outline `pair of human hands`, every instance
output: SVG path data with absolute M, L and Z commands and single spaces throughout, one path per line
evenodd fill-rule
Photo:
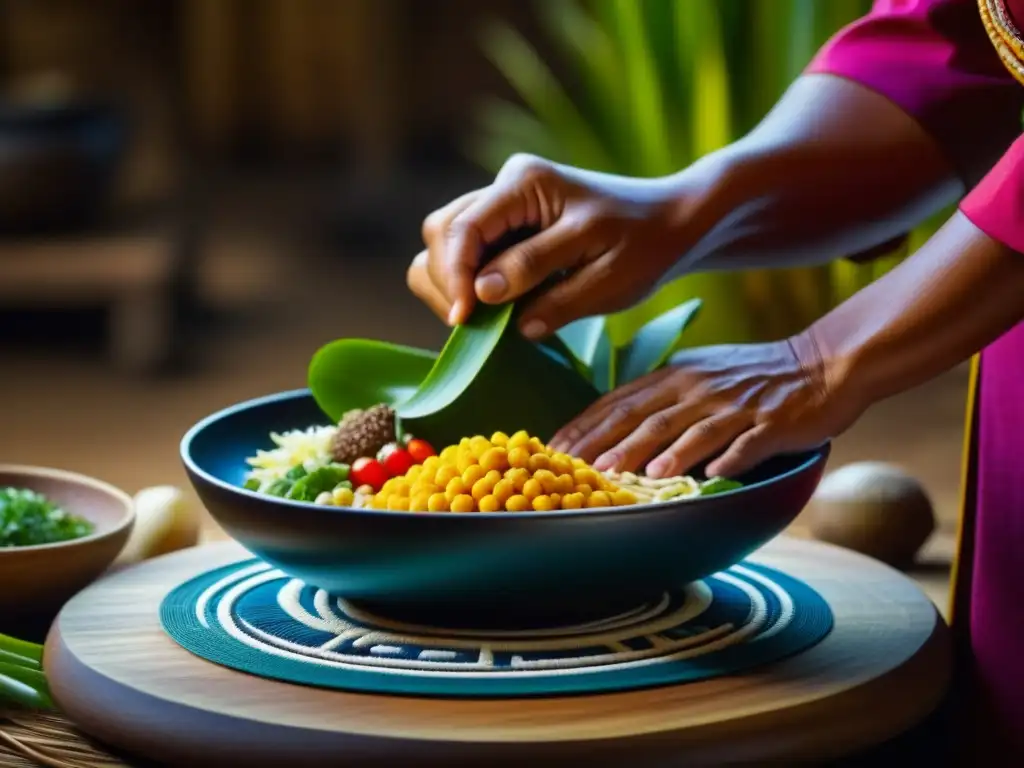
M 686 249 L 699 239 L 691 213 L 702 204 L 702 188 L 628 180 L 567 168 L 530 156 L 516 156 L 507 163 L 490 186 L 468 193 L 428 216 L 423 225 L 424 250 L 413 260 L 407 275 L 410 289 L 450 326 L 466 321 L 476 303 L 499 304 L 532 294 L 520 314 L 520 331 L 529 338 L 541 339 L 578 318 L 625 309 L 644 297 Z M 651 477 L 677 476 L 710 457 L 707 475 L 737 475 L 775 454 L 816 446 L 848 426 L 860 413 L 856 400 L 841 389 L 809 335 L 777 342 L 691 348 L 675 355 L 668 366 L 606 394 L 553 437 L 551 445 L 593 463 L 598 470 L 636 471 L 644 467 Z M 481 268 L 480 257 L 486 246 L 522 226 L 534 228 L 539 233 L 514 245 Z M 553 275 L 561 277 L 551 285 L 542 285 Z

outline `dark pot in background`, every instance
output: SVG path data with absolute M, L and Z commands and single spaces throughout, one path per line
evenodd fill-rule
M 83 102 L 23 104 L 0 100 L 0 235 L 24 235 L 62 232 L 90 226 L 99 220 L 110 203 L 118 171 L 127 147 L 129 129 L 126 115 L 114 105 Z

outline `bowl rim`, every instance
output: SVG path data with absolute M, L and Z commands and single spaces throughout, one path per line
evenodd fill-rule
M 41 466 L 0 463 L 0 473 L 12 475 L 21 475 L 27 478 L 48 478 L 75 485 L 86 486 L 103 493 L 119 502 L 124 507 L 124 514 L 117 524 L 105 531 L 95 531 L 85 536 L 64 541 L 41 544 L 0 548 L 0 555 L 70 548 L 83 545 L 118 536 L 133 525 L 136 517 L 133 499 L 128 493 L 109 483 L 87 475 L 67 470 Z
M 215 423 L 230 416 L 265 405 L 313 396 L 310 388 L 300 388 L 252 398 L 221 409 L 201 419 L 186 432 L 180 443 L 180 456 L 189 473 L 222 490 L 266 503 L 279 504 L 286 508 L 305 510 L 314 508 L 332 513 L 360 514 L 368 517 L 449 519 L 454 516 L 449 512 L 410 512 L 351 507 L 319 506 L 306 502 L 262 494 L 222 480 L 201 468 L 191 455 L 192 444 L 199 434 Z M 817 447 L 799 452 L 811 454 L 807 459 L 788 471 L 764 480 L 710 496 L 679 500 L 679 504 L 649 503 L 618 507 L 567 510 L 525 511 L 507 515 L 482 514 L 458 517 L 471 517 L 475 519 L 548 519 L 581 518 L 590 519 L 625 515 L 690 505 L 701 508 L 700 499 L 717 501 L 744 494 L 808 471 L 815 465 L 825 463 L 830 455 L 831 441 L 827 440 Z

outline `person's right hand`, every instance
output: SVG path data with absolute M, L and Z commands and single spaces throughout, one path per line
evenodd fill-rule
M 679 184 L 672 179 L 647 180 L 623 178 L 565 167 L 526 154 L 510 158 L 490 186 L 464 195 L 428 216 L 422 225 L 426 249 L 415 258 L 406 275 L 410 289 L 450 326 L 466 321 L 477 301 L 496 305 L 523 297 L 553 275 L 562 277 L 531 299 L 520 315 L 520 328 L 527 338 L 540 338 L 579 318 L 626 309 L 644 297 L 679 256 L 685 244 L 674 230 L 685 217 L 688 201 Z M 481 269 L 479 260 L 485 247 L 510 231 L 531 226 L 540 232 L 505 251 Z

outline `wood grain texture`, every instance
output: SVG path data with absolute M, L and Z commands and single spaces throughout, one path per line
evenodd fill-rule
M 836 628 L 822 643 L 796 657 L 737 676 L 658 689 L 593 696 L 518 700 L 447 700 L 343 693 L 265 680 L 208 663 L 184 651 L 164 634 L 157 615 L 160 601 L 174 587 L 196 574 L 250 556 L 234 543 L 211 545 L 159 558 L 114 575 L 86 590 L 65 607 L 46 643 L 46 667 L 57 702 L 80 727 L 110 744 L 173 764 L 320 765 L 511 765 L 534 759 L 585 760 L 590 765 L 732 765 L 837 758 L 877 744 L 919 723 L 939 704 L 948 684 L 950 656 L 947 629 L 930 600 L 905 576 L 863 556 L 826 545 L 782 537 L 751 558 L 801 579 L 819 591 L 833 607 Z

